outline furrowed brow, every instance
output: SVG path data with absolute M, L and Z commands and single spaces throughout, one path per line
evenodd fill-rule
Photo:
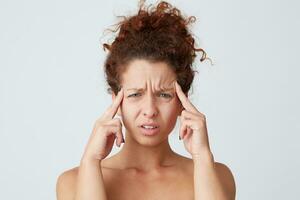
M 145 90 L 142 88 L 130 88 L 126 90 L 132 90 L 141 91 Z
M 174 90 L 172 89 L 160 89 L 162 90 L 158 90 L 158 92 L 172 92 Z
M 174 91 L 174 88 L 161 88 L 163 89 L 159 89 L 158 91 Z M 130 90 L 140 91 L 144 91 L 144 89 L 142 88 L 131 88 L 127 89 L 127 91 Z

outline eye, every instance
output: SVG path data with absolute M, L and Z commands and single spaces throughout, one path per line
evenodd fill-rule
M 161 96 L 165 98 L 172 98 L 172 95 L 165 93 L 160 93 Z M 135 93 L 128 96 L 129 97 L 137 97 L 141 95 L 140 93 Z
M 135 93 L 128 96 L 129 97 L 137 97 L 137 95 L 141 94 L 139 93 Z
M 172 96 L 172 95 L 165 93 L 160 93 L 165 96 L 162 96 L 166 98 L 171 98 Z

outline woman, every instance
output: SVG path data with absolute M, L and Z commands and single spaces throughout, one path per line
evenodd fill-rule
M 124 19 L 119 25 L 120 31 L 112 45 L 104 44 L 104 48 L 110 51 L 105 63 L 105 69 L 106 77 L 112 97 L 113 103 L 96 122 L 81 160 L 80 165 L 61 174 L 57 182 L 57 199 L 62 200 L 72 199 L 88 200 L 95 199 L 99 200 L 118 199 L 126 200 L 143 199 L 163 199 L 206 200 L 210 199 L 231 200 L 235 198 L 235 185 L 233 176 L 229 168 L 225 165 L 214 161 L 213 155 L 209 146 L 205 117 L 189 100 L 187 95 L 194 76 L 194 72 L 191 67 L 195 57 L 195 51 L 202 51 L 202 62 L 205 58 L 204 50 L 194 48 L 194 40 L 186 27 L 195 17 L 186 19 L 180 15 L 180 11 L 166 2 L 161 2 L 151 10 L 143 9 L 142 3 L 136 16 Z M 180 118 L 180 124 L 179 139 L 184 142 L 185 148 L 191 154 L 192 159 L 184 157 L 174 152 L 170 147 L 168 137 L 175 125 L 178 117 Z M 118 153 L 107 159 L 115 140 L 118 147 L 122 147 Z M 114 118 L 117 113 L 121 118 Z M 125 133 L 121 131 L 125 126 Z

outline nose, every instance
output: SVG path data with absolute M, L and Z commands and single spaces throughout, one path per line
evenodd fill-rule
M 143 115 L 146 117 L 151 118 L 155 117 L 158 113 L 158 110 L 156 105 L 155 98 L 151 95 L 153 94 L 148 94 L 147 96 L 146 94 L 145 100 L 142 105 L 143 109 Z

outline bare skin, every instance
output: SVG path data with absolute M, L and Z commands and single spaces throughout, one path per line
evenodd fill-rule
M 193 200 L 193 171 L 192 160 L 188 158 L 177 156 L 173 159 L 177 163 L 173 163 L 169 166 L 162 167 L 157 172 L 146 174 L 133 169 L 121 169 L 118 167 L 117 154 L 116 155 L 105 159 L 101 162 L 101 167 L 103 175 L 103 178 L 107 194 L 107 198 L 110 200 L 128 200 L 143 199 L 167 199 L 182 199 Z M 78 166 L 65 172 L 69 175 L 70 185 L 69 195 L 73 196 L 75 192 L 75 184 L 78 171 Z
M 177 154 L 174 155 L 174 161 L 173 165 L 162 167 L 157 173 L 145 174 L 133 169 L 123 169 L 119 167 L 117 159 L 118 153 L 113 156 L 102 160 L 101 165 L 105 187 L 108 195 L 108 200 L 140 200 L 142 196 L 145 200 L 149 199 L 153 200 L 157 199 L 174 200 L 179 199 L 194 200 L 193 166 L 193 160 Z M 63 173 L 64 183 L 68 187 L 64 192 L 63 196 L 68 197 L 64 200 L 74 199 L 74 195 L 76 191 L 76 181 L 78 174 L 78 167 L 71 168 Z M 221 177 L 226 178 L 223 173 L 224 169 L 224 164 L 216 162 L 220 178 Z M 226 180 L 224 180 L 224 184 L 226 184 Z
M 125 138 L 125 142 L 121 147 L 119 152 L 110 158 L 104 158 L 110 153 L 111 147 L 104 151 L 102 139 L 95 143 L 97 134 L 110 134 L 102 132 L 94 133 L 95 140 L 91 140 L 84 157 L 89 159 L 84 160 L 100 159 L 98 163 L 93 161 L 93 164 L 84 165 L 84 170 L 86 175 L 81 175 L 81 184 L 77 189 L 85 187 L 86 196 L 90 194 L 89 190 L 98 195 L 97 199 L 121 200 L 149 199 L 153 200 L 158 199 L 183 199 L 190 200 L 194 199 L 194 163 L 192 159 L 184 157 L 176 153 L 171 149 L 168 141 L 168 137 L 182 111 L 179 100 L 176 96 L 175 87 L 167 93 L 171 94 L 172 98 L 168 98 L 165 94 L 158 92 L 160 87 L 171 86 L 176 77 L 175 75 L 165 63 L 150 63 L 146 61 L 137 61 L 132 63 L 128 69 L 123 75 L 123 80 L 124 96 L 122 101 L 113 95 L 113 100 L 116 98 L 120 104 L 118 107 L 114 106 L 114 111 L 109 110 L 110 115 L 109 120 L 117 112 L 122 118 L 126 128 L 126 135 L 118 131 L 116 142 L 117 146 L 121 145 L 122 136 Z M 66 171 L 59 176 L 57 184 L 57 194 L 58 200 L 74 200 L 76 191 L 76 184 L 79 176 L 79 166 Z M 232 178 L 229 169 L 223 164 L 215 162 L 215 166 L 216 172 L 224 188 L 232 188 Z M 137 125 L 150 121 L 158 122 L 160 126 L 160 134 L 150 137 L 142 136 L 140 130 Z M 146 88 L 144 92 L 130 91 L 127 90 L 134 87 L 141 87 Z M 98 177 L 94 182 L 96 187 L 90 189 L 91 180 L 84 178 L 88 176 L 91 178 Z M 191 132 L 186 132 L 187 137 L 182 137 L 186 143 Z M 137 96 L 129 97 L 134 93 L 138 94 Z M 103 153 L 94 155 L 93 154 L 98 151 Z M 94 198 L 96 195 L 91 195 L 88 199 Z M 99 193 L 97 188 L 101 188 L 101 192 Z M 104 194 L 104 188 L 106 193 L 106 198 Z

